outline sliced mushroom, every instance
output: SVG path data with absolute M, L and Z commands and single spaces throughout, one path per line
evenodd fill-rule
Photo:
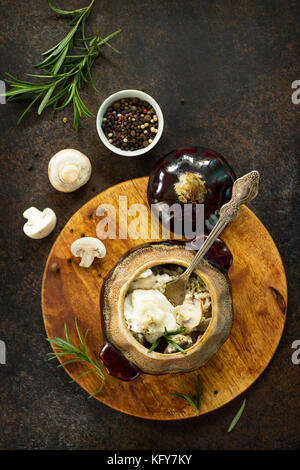
M 156 279 L 154 275 L 151 270 L 147 270 L 150 271 L 150 275 L 137 277 L 132 283 L 129 290 L 130 291 L 137 289 L 153 289 L 156 283 Z
M 23 229 L 25 234 L 29 237 L 33 239 L 41 239 L 45 237 L 51 233 L 54 229 L 56 224 L 56 216 L 53 210 L 49 208 L 47 208 L 40 212 L 36 207 L 31 207 L 24 212 L 23 215 L 28 221 L 24 225 Z
M 209 324 L 211 320 L 211 317 L 205 318 L 203 317 L 201 320 L 197 329 L 199 332 L 200 333 L 204 333 L 208 327 Z
M 104 244 L 99 239 L 92 237 L 86 237 L 78 239 L 72 244 L 71 249 L 72 254 L 77 257 L 81 257 L 81 261 L 79 265 L 87 268 L 91 266 L 93 262 L 95 257 L 99 258 L 103 258 L 106 254 L 106 250 Z
M 202 318 L 203 312 L 202 303 L 197 300 L 193 300 L 185 302 L 181 305 L 175 307 L 174 311 L 176 318 L 177 323 L 182 327 L 186 328 L 186 332 L 190 332 L 192 330 L 197 326 L 198 326 Z
M 77 150 L 73 149 L 63 149 L 54 155 L 51 159 L 48 166 L 48 174 L 50 182 L 55 189 L 62 192 L 72 192 L 87 183 L 91 175 L 91 164 L 89 159 L 84 154 Z

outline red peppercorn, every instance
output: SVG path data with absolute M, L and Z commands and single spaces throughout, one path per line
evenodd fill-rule
M 147 114 L 148 112 L 149 111 L 145 108 L 143 111 L 144 114 Z

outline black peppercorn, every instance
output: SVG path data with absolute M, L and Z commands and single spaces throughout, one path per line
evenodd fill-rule
M 120 100 L 112 104 L 105 114 L 102 121 L 102 128 L 106 137 L 111 144 L 121 149 L 130 151 L 140 149 L 146 146 L 155 139 L 158 129 L 158 119 L 153 108 L 146 102 L 135 97 Z M 147 134 L 147 138 L 144 136 L 140 138 L 142 132 Z M 142 141 L 147 140 L 147 143 Z

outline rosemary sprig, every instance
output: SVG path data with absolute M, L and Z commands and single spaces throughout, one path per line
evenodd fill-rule
M 245 398 L 240 408 L 235 416 L 232 421 L 228 429 L 228 432 L 231 432 L 234 428 L 239 420 L 244 410 L 246 404 L 246 400 Z
M 68 104 L 73 103 L 73 127 L 78 131 L 79 121 L 82 116 L 94 118 L 93 114 L 87 107 L 80 96 L 79 91 L 84 84 L 90 83 L 93 89 L 97 92 L 91 76 L 91 69 L 95 61 L 103 51 L 102 46 L 107 45 L 116 52 L 121 53 L 108 42 L 122 31 L 120 29 L 102 39 L 97 33 L 87 39 L 85 32 L 86 21 L 90 14 L 94 1 L 92 0 L 88 6 L 83 8 L 67 11 L 55 7 L 48 1 L 49 6 L 56 14 L 72 16 L 70 24 L 71 28 L 66 36 L 57 44 L 43 53 L 43 60 L 35 66 L 41 71 L 41 75 L 33 74 L 25 74 L 29 77 L 34 77 L 39 80 L 35 82 L 19 80 L 8 73 L 7 82 L 11 87 L 5 94 L 8 101 L 17 101 L 30 99 L 31 101 L 18 120 L 18 125 L 35 103 L 39 101 L 38 112 L 39 116 L 48 106 L 53 106 L 53 115 L 58 110 L 63 110 Z M 75 36 L 80 31 L 80 37 Z
M 88 329 L 87 329 L 83 338 L 79 330 L 76 317 L 75 319 L 75 328 L 80 344 L 80 348 L 71 343 L 68 333 L 66 322 L 64 325 L 65 339 L 58 337 L 52 338 L 45 338 L 50 342 L 56 346 L 56 351 L 47 354 L 50 356 L 48 360 L 64 358 L 68 359 L 57 366 L 60 367 L 77 362 L 84 362 L 88 364 L 90 368 L 69 382 L 72 383 L 81 377 L 90 373 L 95 373 L 101 380 L 101 386 L 92 394 L 88 398 L 92 397 L 99 393 L 103 388 L 106 377 L 101 362 L 95 359 L 91 359 L 88 353 L 86 341 L 87 341 Z
M 164 335 L 160 337 L 154 342 L 150 348 L 149 347 L 148 353 L 150 353 L 156 349 L 160 343 L 163 338 L 165 338 L 169 344 L 171 344 L 178 350 L 184 354 L 188 353 L 182 348 L 174 341 L 170 338 L 173 336 L 182 333 L 187 330 L 186 329 L 186 328 L 179 329 L 175 331 L 168 332 L 166 326 L 164 329 Z
M 182 381 L 180 381 L 180 384 L 182 389 L 184 393 L 180 393 L 174 392 L 176 393 L 170 393 L 171 396 L 173 396 L 184 399 L 186 401 L 196 410 L 198 416 L 199 416 L 199 412 L 201 399 L 201 383 L 200 376 L 198 373 L 197 378 L 197 391 L 196 402 L 194 402 L 192 398 L 186 390 L 186 389 Z

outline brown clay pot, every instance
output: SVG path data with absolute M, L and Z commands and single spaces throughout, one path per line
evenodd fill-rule
M 141 371 L 152 374 L 161 374 L 190 371 L 203 366 L 218 350 L 229 336 L 233 319 L 231 290 L 227 276 L 204 260 L 200 262 L 195 272 L 205 283 L 210 293 L 212 301 L 212 318 L 206 331 L 191 347 L 186 350 L 186 355 L 180 352 L 169 354 L 160 353 L 155 351 L 149 353 L 147 348 L 138 342 L 128 329 L 123 312 L 125 295 L 131 282 L 146 269 L 155 265 L 174 264 L 187 267 L 194 256 L 194 251 L 186 250 L 183 245 L 162 244 L 157 243 L 139 247 L 121 259 L 109 274 L 104 284 L 102 294 L 102 312 L 107 340 L 111 343 L 130 361 L 138 367 Z

